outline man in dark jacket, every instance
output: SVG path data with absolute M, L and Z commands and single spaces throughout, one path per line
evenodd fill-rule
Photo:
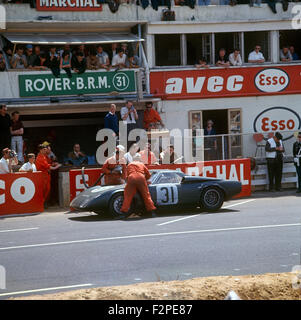
M 277 191 L 281 191 L 281 184 L 283 164 L 283 157 L 284 149 L 282 141 L 282 135 L 277 131 L 272 138 L 268 139 L 265 147 L 267 164 L 269 181 L 269 191 L 273 191 L 275 185 L 276 192 Z M 275 184 L 274 183 L 275 180 Z
M 4 105 L 0 105 L 0 153 L 3 149 L 8 148 L 10 148 L 11 140 L 11 136 L 10 129 L 12 122 L 11 124 L 11 119 L 9 115 L 7 113 L 7 106 L 3 104 Z
M 116 106 L 115 104 L 111 104 L 109 113 L 105 116 L 104 121 L 104 128 L 109 129 L 111 129 L 114 133 L 112 134 L 116 137 L 117 137 L 119 133 L 118 118 L 116 114 Z
M 87 65 L 86 58 L 85 58 L 83 53 L 79 51 L 80 52 L 77 52 L 75 56 L 72 56 L 71 65 L 74 72 L 80 74 L 84 73 L 86 71 Z
M 298 184 L 297 193 L 301 193 L 301 132 L 298 132 L 298 136 L 297 138 L 298 140 L 294 143 L 293 148 L 294 166 L 295 164 L 298 180 Z

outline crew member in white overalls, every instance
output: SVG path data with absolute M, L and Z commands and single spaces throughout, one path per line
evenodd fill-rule
M 284 149 L 282 141 L 282 135 L 277 131 L 274 136 L 267 140 L 266 146 L 265 146 L 267 165 L 269 181 L 269 191 L 274 191 L 274 189 L 277 191 L 281 191 L 281 184 L 283 164 L 283 157 Z

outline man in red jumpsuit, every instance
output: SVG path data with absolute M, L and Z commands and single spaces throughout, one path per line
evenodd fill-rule
M 111 157 L 106 160 L 102 168 L 102 170 L 105 175 L 104 177 L 106 186 L 107 185 L 116 185 L 123 184 L 125 183 L 126 173 L 126 160 L 124 159 L 125 149 L 122 145 L 118 145 L 116 148 L 115 154 Z M 120 166 L 122 170 L 117 170 Z
M 154 212 L 156 209 L 150 195 L 147 183 L 147 180 L 152 176 L 147 168 L 141 161 L 141 155 L 136 155 L 133 160 L 127 167 L 127 182 L 126 186 L 124 190 L 124 199 L 121 211 L 126 214 L 128 213 L 131 205 L 132 200 L 136 193 L 138 191 L 142 197 L 147 211 L 151 213 L 153 218 L 156 216 Z
M 48 201 L 50 191 L 51 181 L 50 170 L 54 170 L 58 168 L 60 165 L 54 166 L 54 167 L 48 162 L 47 151 L 47 147 L 43 146 L 44 145 L 39 145 L 39 153 L 36 159 L 35 165 L 36 164 L 37 171 L 42 171 L 44 174 L 44 188 L 43 192 L 44 196 L 44 202 Z

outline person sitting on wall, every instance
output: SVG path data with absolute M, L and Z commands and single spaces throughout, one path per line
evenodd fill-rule
M 229 59 L 227 55 L 226 54 L 226 50 L 223 48 L 222 47 L 219 51 L 218 55 L 216 59 L 217 63 L 216 61 L 216 66 L 225 67 L 229 67 L 230 65 Z
M 201 57 L 197 62 L 195 65 L 196 68 L 198 69 L 205 68 L 209 68 L 209 65 L 208 65 L 206 60 L 205 57 Z
M 35 163 L 35 154 L 31 153 L 27 154 L 28 162 L 24 163 L 19 170 L 19 172 L 35 172 L 37 171 Z
M 71 63 L 72 68 L 75 73 L 81 74 L 85 72 L 87 67 L 87 62 L 85 57 L 84 56 L 83 52 L 79 51 L 78 51 L 75 56 L 72 56 Z
M 73 147 L 73 151 L 72 151 L 68 153 L 68 157 L 65 162 L 67 163 L 65 164 L 70 164 L 75 166 L 79 166 L 83 164 L 87 164 L 88 162 L 88 161 L 87 157 L 83 151 L 82 152 L 80 146 L 77 142 Z
M 18 163 L 18 161 L 16 155 L 13 151 L 8 148 L 4 148 L 2 151 L 2 154 L 3 156 L 0 161 L 0 174 L 4 174 L 13 173 L 12 166 Z
M 265 59 L 262 53 L 260 52 L 261 48 L 259 45 L 256 45 L 254 49 L 255 50 L 251 52 L 248 57 L 248 62 L 251 63 L 264 63 L 265 61 Z

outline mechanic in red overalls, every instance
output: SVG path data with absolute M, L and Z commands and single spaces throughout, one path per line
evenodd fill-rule
M 38 148 L 39 148 L 39 153 L 37 156 L 35 164 L 37 169 L 37 171 L 42 171 L 44 174 L 44 185 L 43 183 L 44 188 L 43 192 L 44 196 L 44 202 L 48 201 L 50 191 L 51 181 L 50 170 L 55 170 L 61 165 L 51 166 L 52 165 L 48 162 L 47 151 L 47 147 L 41 144 Z
M 118 145 L 116 148 L 115 154 L 111 157 L 106 160 L 102 168 L 102 172 L 106 175 L 104 177 L 105 181 L 105 185 L 116 185 L 123 184 L 125 183 L 126 173 L 127 168 L 126 167 L 126 160 L 124 159 L 125 149 L 122 145 Z
M 141 161 L 141 155 L 136 155 L 133 159 L 134 161 L 127 165 L 127 182 L 124 191 L 124 199 L 121 211 L 126 214 L 129 211 L 133 198 L 138 191 L 142 197 L 147 211 L 152 214 L 152 217 L 155 217 L 157 215 L 153 212 L 156 208 L 151 198 L 148 187 L 147 181 L 151 176 L 149 171 L 145 165 Z

